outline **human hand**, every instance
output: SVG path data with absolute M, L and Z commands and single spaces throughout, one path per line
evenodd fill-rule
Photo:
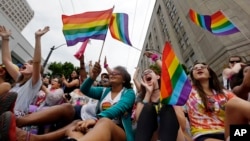
M 147 83 L 142 79 L 141 80 L 141 85 L 145 87 L 146 91 L 146 93 L 150 94 L 151 95 L 152 94 L 154 89 L 155 89 L 154 86 L 155 88 L 155 84 L 154 80 L 153 82 L 149 84 Z
M 94 81 L 96 79 L 101 72 L 102 70 L 100 63 L 101 62 L 95 62 L 95 63 L 92 69 L 92 74 L 91 72 L 90 76 Z
M 93 119 L 87 119 L 89 120 L 79 121 L 76 125 L 76 126 L 74 130 L 77 131 L 79 131 L 85 133 L 87 132 L 89 128 L 93 127 L 96 123 L 97 122 Z
M 49 27 L 50 26 L 45 26 L 47 27 L 43 27 L 45 28 L 41 30 L 40 28 L 39 30 L 35 32 L 35 36 L 38 37 L 40 37 L 46 33 L 50 30 Z
M 145 51 L 144 54 L 146 56 L 149 58 L 151 58 L 152 55 L 154 54 L 156 54 L 151 51 Z
M 0 35 L 3 39 L 5 39 L 3 38 L 8 39 L 11 34 L 11 30 L 8 30 L 4 27 L 6 26 L 0 26 Z
M 92 61 L 93 60 L 89 61 L 89 66 L 92 67 Z

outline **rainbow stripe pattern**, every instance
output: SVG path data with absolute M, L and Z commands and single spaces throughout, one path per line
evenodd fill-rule
M 113 8 L 110 9 L 102 11 L 93 11 L 69 16 L 65 15 L 62 15 L 63 29 L 63 33 L 65 37 L 68 46 L 72 46 L 78 43 L 79 42 L 83 42 L 90 38 L 92 39 L 105 40 L 105 39 L 110 21 L 112 16 Z
M 211 17 L 207 15 L 203 15 L 199 14 L 193 10 L 191 9 L 190 8 L 189 13 L 190 19 L 197 25 L 203 28 L 204 29 L 205 29 L 211 32 L 211 26 L 210 28 L 211 24 Z
M 218 35 L 227 35 L 235 33 L 240 32 L 238 28 L 234 26 L 234 25 L 231 21 L 230 22 L 227 18 L 223 13 L 222 11 L 219 11 L 215 13 L 211 16 L 212 21 L 211 22 L 211 29 L 213 34 Z
M 128 15 L 125 13 L 113 13 L 112 15 L 111 22 L 109 26 L 110 31 L 111 35 L 113 38 L 122 42 L 131 46 L 132 46 L 132 45 L 129 38 L 128 29 Z
M 199 14 L 193 10 L 191 8 L 189 11 L 189 15 L 192 22 L 201 27 L 204 29 L 208 30 L 210 32 L 215 35 L 221 36 L 222 35 L 228 35 L 233 34 L 241 31 L 224 15 L 222 11 L 218 11 L 215 13 L 211 15 L 203 15 Z
M 164 104 L 174 105 L 178 105 L 181 106 L 185 104 L 188 98 L 192 88 L 191 83 L 186 74 L 184 70 L 178 60 L 169 42 L 166 42 L 163 52 L 162 57 L 162 63 L 161 82 L 161 102 Z

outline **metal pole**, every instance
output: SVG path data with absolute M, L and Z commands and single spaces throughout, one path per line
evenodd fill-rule
M 45 68 L 51 55 L 53 51 L 54 50 L 59 49 L 57 48 L 64 46 L 62 45 L 66 45 L 66 43 L 62 44 L 56 47 L 54 46 L 52 47 L 47 57 L 44 62 L 43 67 Z
M 55 46 L 51 47 L 50 51 L 44 62 L 43 66 L 45 69 L 45 65 L 46 66 L 49 59 L 52 53 L 55 48 Z

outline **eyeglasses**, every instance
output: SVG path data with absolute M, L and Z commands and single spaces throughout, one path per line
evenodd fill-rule
M 235 63 L 240 63 L 242 61 L 238 60 L 233 60 L 231 61 L 228 62 L 232 64 Z
M 207 69 L 209 67 L 206 65 L 202 66 L 197 66 L 192 68 L 193 72 L 195 70 L 196 71 L 200 69 L 203 70 L 203 69 Z
M 118 72 L 111 72 L 110 75 L 115 75 L 113 76 L 120 75 L 122 74 Z

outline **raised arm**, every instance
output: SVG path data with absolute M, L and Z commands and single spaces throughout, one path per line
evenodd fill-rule
M 15 81 L 17 81 L 20 74 L 20 73 L 13 64 L 12 61 L 11 57 L 11 53 L 9 45 L 10 35 L 11 37 L 11 31 L 6 29 L 4 26 L 0 26 L 0 35 L 2 39 L 2 59 L 4 66 L 5 64 L 6 69 L 11 76 Z
M 160 59 L 159 55 L 150 51 L 145 51 L 144 54 L 146 56 L 149 58 L 151 58 L 151 60 L 155 62 L 161 69 L 162 67 L 162 61 Z
M 104 67 L 107 71 L 109 74 L 113 71 L 112 70 L 108 65 L 106 56 L 105 55 L 104 62 Z
M 41 37 L 46 33 L 49 31 L 49 27 L 47 25 L 46 28 L 45 26 L 43 30 L 39 29 L 39 30 L 35 32 L 35 48 L 33 58 L 33 67 L 32 80 L 32 84 L 35 85 L 38 81 L 40 79 L 41 75 L 40 70 L 41 72 Z
M 249 96 L 248 97 L 250 90 L 250 66 L 246 66 L 248 67 L 244 68 L 244 77 L 242 82 L 241 85 L 237 86 L 236 85 L 233 89 L 233 93 L 234 93 L 239 97 L 245 100 L 248 100 Z
M 141 90 L 141 85 L 138 79 L 139 72 L 139 68 L 137 67 L 134 73 L 133 77 L 133 81 L 135 85 L 137 92 L 140 92 Z

